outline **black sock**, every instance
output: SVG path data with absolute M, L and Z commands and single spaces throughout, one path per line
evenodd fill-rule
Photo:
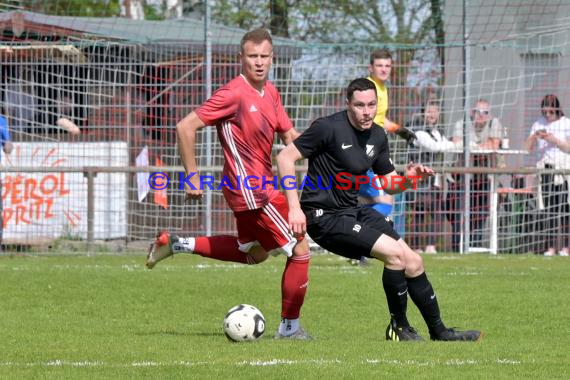
M 406 316 L 407 304 L 407 284 L 404 270 L 393 270 L 384 268 L 382 279 L 383 285 L 387 300 L 389 310 L 391 315 L 395 320 L 397 325 L 401 327 L 408 327 L 409 323 Z
M 445 327 L 441 319 L 438 303 L 432 286 L 425 273 L 425 272 L 414 278 L 407 278 L 407 283 L 410 296 L 412 300 L 418 308 L 428 326 L 430 333 L 437 335 L 444 331 Z

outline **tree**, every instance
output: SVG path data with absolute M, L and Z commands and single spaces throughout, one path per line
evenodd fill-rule
M 118 16 L 120 12 L 119 0 L 109 0 L 105 1 L 93 0 L 25 0 L 21 2 L 23 7 L 32 11 L 51 15 L 72 16 L 99 17 L 107 17 Z
M 286 38 L 290 37 L 289 32 L 289 24 L 288 13 L 289 5 L 286 0 L 270 0 L 269 4 L 270 12 L 270 23 L 269 27 L 273 35 L 281 36 Z

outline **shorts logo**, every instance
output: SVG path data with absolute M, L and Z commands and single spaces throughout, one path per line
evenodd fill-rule
M 342 149 L 344 150 L 349 148 L 352 147 L 352 144 L 348 145 L 345 145 L 344 142 L 341 146 Z
M 361 229 L 361 225 L 357 224 L 355 224 L 353 228 L 353 231 L 357 232 L 358 233 L 359 233 Z
M 318 217 L 322 216 L 323 215 L 323 211 L 322 209 L 319 209 L 315 210 L 315 216 Z

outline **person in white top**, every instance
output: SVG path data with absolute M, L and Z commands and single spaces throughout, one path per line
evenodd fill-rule
M 419 183 L 416 191 L 411 192 L 412 221 L 413 225 L 411 237 L 411 245 L 416 251 L 431 254 L 437 253 L 437 241 L 443 234 L 443 194 L 443 175 L 437 175 Z M 419 118 L 412 122 L 411 129 L 416 133 L 416 138 L 409 151 L 410 161 L 421 162 L 431 167 L 440 167 L 445 166 L 444 152 L 459 148 L 460 144 L 457 144 L 445 137 L 440 121 L 440 106 L 438 101 L 429 101 L 424 107 Z
M 536 152 L 538 156 L 537 167 L 547 169 L 570 169 L 570 120 L 563 114 L 558 97 L 551 94 L 545 96 L 541 103 L 541 117 L 532 125 L 530 134 L 526 141 L 526 149 L 532 152 Z M 539 205 L 546 215 L 546 222 L 542 224 L 543 230 L 540 235 L 544 240 L 545 256 L 555 256 L 557 248 L 561 248 L 559 256 L 570 256 L 570 211 L 569 200 L 570 176 L 554 175 L 546 172 L 540 174 L 539 199 Z
M 471 158 L 473 167 L 492 167 L 496 165 L 497 155 L 486 153 L 477 154 L 477 150 L 495 150 L 499 149 L 503 132 L 503 128 L 499 120 L 492 115 L 490 104 L 486 99 L 477 99 L 470 113 L 470 117 L 466 124 L 466 129 L 469 133 L 469 140 L 470 148 L 473 152 Z M 489 216 L 490 200 L 489 196 L 490 188 L 489 176 L 485 174 L 472 174 L 470 184 L 470 240 L 471 246 L 483 246 L 482 231 Z M 453 227 L 452 249 L 458 253 L 463 226 L 462 222 L 464 189 L 464 175 L 453 174 L 454 182 L 450 185 L 446 200 L 448 212 L 447 216 Z M 464 120 L 459 120 L 455 124 L 452 141 L 463 146 L 463 136 Z M 464 166 L 461 154 L 458 158 L 457 166 Z

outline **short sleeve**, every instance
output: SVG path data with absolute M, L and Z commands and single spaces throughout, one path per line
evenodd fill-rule
M 275 107 L 277 115 L 278 124 L 276 130 L 277 133 L 283 133 L 294 127 L 290 119 L 283 106 L 280 95 L 276 88 L 271 84 L 271 93 L 274 100 Z
M 500 139 L 502 136 L 502 128 L 503 128 L 498 118 L 493 118 L 491 122 L 490 129 L 489 137 L 491 138 Z
M 296 147 L 304 158 L 308 158 L 317 153 L 321 152 L 326 147 L 332 136 L 332 127 L 325 124 L 322 119 L 317 119 L 313 124 L 296 139 L 293 142 Z
M 565 136 L 566 140 L 569 140 L 570 142 L 570 119 L 563 117 L 564 122 Z
M 283 133 L 286 132 L 292 128 L 294 127 L 282 104 L 278 93 L 277 95 L 277 108 L 276 106 L 279 124 L 276 131 L 279 133 Z
M 239 96 L 227 87 L 223 87 L 218 90 L 205 102 L 197 109 L 195 111 L 202 122 L 207 125 L 214 125 L 221 121 L 229 119 L 235 115 L 239 106 Z

